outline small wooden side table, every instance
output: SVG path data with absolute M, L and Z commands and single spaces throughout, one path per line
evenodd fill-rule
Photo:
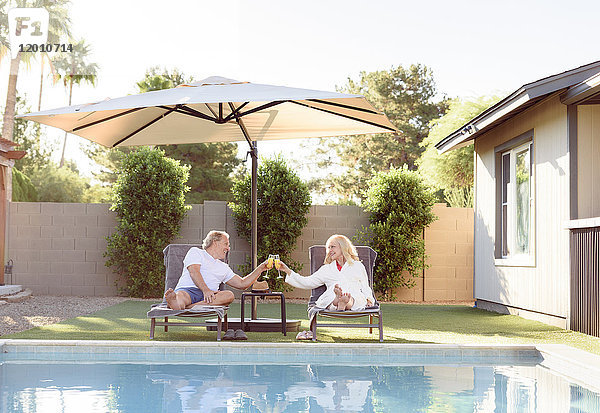
M 251 297 L 251 319 L 256 321 L 257 317 L 256 303 L 255 301 L 257 297 L 278 297 L 281 302 L 281 319 L 282 333 L 287 336 L 286 325 L 286 316 L 285 297 L 282 292 L 242 292 L 241 297 L 241 314 L 240 318 L 242 330 L 246 330 L 246 323 L 244 315 L 245 313 L 245 301 L 246 297 Z

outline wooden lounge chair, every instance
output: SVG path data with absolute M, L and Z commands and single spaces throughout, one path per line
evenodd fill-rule
M 221 333 L 224 327 L 226 331 L 228 327 L 227 314 L 228 306 L 220 306 L 198 305 L 190 309 L 180 310 L 173 310 L 168 307 L 165 298 L 162 303 L 154 304 L 146 316 L 151 319 L 150 332 L 150 339 L 154 339 L 154 331 L 156 326 L 164 326 L 164 331 L 167 332 L 169 327 L 184 326 L 214 326 L 214 323 L 202 322 L 193 322 L 195 323 L 169 321 L 169 317 L 217 317 L 217 341 L 221 341 Z M 202 248 L 201 245 L 187 244 L 169 244 L 163 251 L 166 270 L 165 283 L 165 293 L 169 287 L 175 289 L 183 270 L 183 260 L 189 249 L 193 247 Z M 157 319 L 164 317 L 164 321 L 157 321 Z M 225 289 L 222 283 L 219 289 Z
M 374 327 L 379 329 L 379 341 L 383 343 L 383 334 L 382 313 L 379 303 L 375 301 L 374 305 L 363 310 L 359 311 L 345 310 L 347 311 L 333 311 L 317 308 L 315 304 L 317 299 L 321 296 L 326 289 L 325 285 L 312 289 L 309 305 L 309 310 L 310 326 L 312 333 L 312 340 L 316 341 L 317 336 L 316 332 L 317 326 L 324 327 L 337 327 L 354 328 L 361 327 L 368 328 L 371 335 Z M 358 246 L 356 247 L 360 260 L 365 266 L 370 286 L 373 287 L 373 270 L 377 254 L 373 249 L 367 246 Z M 310 268 L 311 274 L 322 266 L 326 255 L 326 248 L 322 245 L 318 245 L 309 247 Z M 368 317 L 369 321 L 368 324 L 338 323 L 323 323 L 318 321 L 319 317 L 344 319 L 353 318 Z

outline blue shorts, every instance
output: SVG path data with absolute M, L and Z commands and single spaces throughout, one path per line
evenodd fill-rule
M 193 287 L 188 287 L 184 288 L 180 288 L 175 290 L 175 292 L 179 291 L 183 291 L 187 292 L 191 299 L 191 304 L 196 303 L 202 301 L 203 301 L 204 297 L 203 293 L 199 288 Z

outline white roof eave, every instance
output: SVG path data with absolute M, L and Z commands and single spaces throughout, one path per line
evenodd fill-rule
M 523 89 L 517 91 L 515 96 L 507 98 L 504 102 L 500 102 L 498 106 L 493 110 L 494 107 L 475 118 L 468 124 L 454 132 L 446 139 L 437 144 L 438 153 L 441 154 L 451 149 L 466 146 L 465 142 L 474 139 L 477 132 L 481 131 L 508 114 L 528 102 L 531 98 L 527 90 Z
M 467 141 L 471 140 L 484 133 L 486 129 L 502 118 L 514 111 L 531 100 L 562 91 L 578 88 L 579 93 L 587 93 L 585 97 L 600 91 L 600 60 L 589 64 L 526 84 L 510 95 L 443 139 L 435 145 L 439 153 L 443 153 Z M 572 97 L 568 92 L 566 96 L 575 100 L 578 92 L 574 91 Z M 598 85 L 598 90 L 591 91 L 591 84 Z
M 599 73 L 572 87 L 564 93 L 561 97 L 561 102 L 566 105 L 576 104 L 597 93 L 600 92 L 600 73 Z

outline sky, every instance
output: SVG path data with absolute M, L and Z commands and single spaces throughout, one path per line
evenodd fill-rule
M 171 69 L 176 68 L 198 80 L 217 75 L 244 81 L 332 91 L 345 84 L 348 78 L 358 79 L 360 72 L 382 70 L 419 63 L 431 67 L 440 96 L 467 98 L 492 94 L 506 95 L 526 83 L 589 63 L 600 59 L 597 25 L 600 8 L 599 1 L 511 0 L 424 0 L 418 1 L 358 0 L 234 0 L 225 2 L 178 0 L 168 2 L 151 0 L 73 0 L 71 9 L 72 31 L 76 38 L 83 38 L 93 49 L 89 60 L 100 65 L 97 87 L 74 87 L 72 104 L 86 103 L 136 93 L 136 82 L 142 79 L 147 68 L 158 65 Z M 17 88 L 21 94 L 25 94 L 33 110 L 37 110 L 40 76 L 39 64 L 34 61 L 29 68 L 21 64 Z M 44 89 L 41 110 L 67 106 L 69 92 L 60 84 Z M 81 171 L 88 174 L 93 165 L 86 165 L 78 149 L 80 138 L 70 134 L 67 156 L 81 163 Z M 263 156 L 278 152 L 289 155 L 291 147 L 287 141 L 262 143 L 258 150 Z M 8 77 L 8 58 L 0 62 L 0 105 L 4 106 Z M 60 140 L 64 133 L 45 126 L 50 139 Z

